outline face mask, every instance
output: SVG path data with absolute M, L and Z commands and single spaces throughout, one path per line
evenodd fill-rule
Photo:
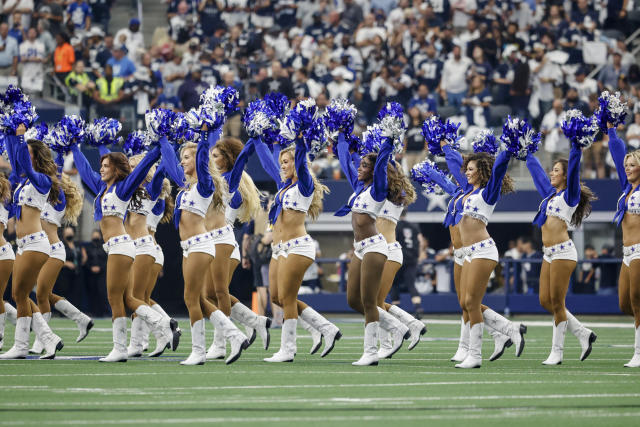
M 94 244 L 99 245 L 101 241 L 101 239 L 99 238 L 96 238 L 92 239 L 92 241 Z
M 65 239 L 67 241 L 73 241 L 74 237 L 73 235 L 69 235 L 71 236 L 66 236 Z

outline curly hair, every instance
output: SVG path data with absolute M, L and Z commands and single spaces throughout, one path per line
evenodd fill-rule
M 581 191 L 580 194 L 580 199 L 575 211 L 571 219 L 571 224 L 577 227 L 582 223 L 583 219 L 589 216 L 592 209 L 591 202 L 597 200 L 597 197 L 590 188 L 580 182 Z M 559 158 L 553 164 L 561 164 L 566 183 L 566 179 L 568 168 L 568 159 L 563 158 Z
M 387 173 L 387 178 L 389 190 L 387 199 L 396 205 L 408 206 L 416 201 L 416 192 L 411 182 L 398 166 L 398 162 L 388 162 Z M 377 153 L 370 153 L 364 156 L 363 160 L 365 159 L 372 164 L 375 164 L 377 160 Z
M 479 187 L 481 188 L 486 186 L 491 176 L 495 158 L 487 153 L 481 152 L 479 153 L 472 153 L 464 157 L 463 165 L 461 169 L 462 173 L 465 173 L 468 165 L 471 161 L 475 162 L 479 177 Z M 502 181 L 501 194 L 507 194 L 515 191 L 514 180 L 506 173 Z
M 132 171 L 129 161 L 125 154 L 118 152 L 110 152 L 100 157 L 100 165 L 106 159 L 108 159 L 110 167 L 114 170 L 115 180 L 117 182 L 124 180 Z M 130 206 L 134 209 L 140 209 L 142 205 L 142 199 L 145 199 L 146 192 L 142 187 L 138 187 L 135 191 L 130 201 Z
M 12 197 L 12 191 L 11 184 L 8 178 L 4 172 L 0 172 L 0 203 L 6 203 L 10 201 Z
M 219 210 L 224 210 L 224 201 L 228 196 L 228 185 L 214 164 L 210 160 L 209 165 L 209 171 L 214 184 L 215 189 L 210 207 L 210 209 Z M 191 142 L 186 142 L 181 145 L 180 154 L 182 155 L 187 150 L 191 150 L 195 152 L 199 144 Z M 186 176 L 189 187 L 196 183 L 196 179 L 192 177 Z
M 171 185 L 169 180 L 165 178 L 163 182 L 162 190 L 159 198 L 165 200 L 165 207 L 164 211 L 163 216 L 160 221 L 161 224 L 170 223 L 173 217 L 175 202 L 171 194 L 172 190 Z
M 247 222 L 256 216 L 260 209 L 260 193 L 249 174 L 243 171 L 238 189 L 242 197 L 243 201 L 239 212 L 238 217 L 241 222 Z M 240 153 L 245 146 L 239 139 L 231 137 L 225 137 L 218 141 L 212 149 L 211 154 L 213 155 L 214 150 L 218 151 L 225 163 L 223 172 L 231 171 Z M 210 162 L 215 165 L 211 157 Z
M 323 202 L 324 194 L 329 194 L 329 188 L 320 182 L 310 169 L 309 172 L 312 178 L 314 186 L 314 190 L 311 204 L 308 211 L 308 216 L 313 220 L 317 219 L 323 208 Z M 295 157 L 295 145 L 293 144 L 280 151 L 279 158 L 280 160 L 285 154 L 291 157 L 292 161 Z M 297 176 L 297 172 L 294 167 L 294 176 Z
M 63 173 L 60 180 L 62 190 L 65 196 L 66 202 L 66 206 L 63 220 L 65 224 L 75 226 L 77 225 L 77 221 L 81 213 L 83 205 L 83 194 L 81 190 L 70 178 L 67 174 Z
M 51 190 L 49 191 L 48 202 L 53 205 L 57 204 L 59 200 L 60 183 L 57 177 L 57 166 L 54 160 L 50 149 L 41 141 L 35 139 L 31 139 L 26 142 L 31 147 L 32 155 L 33 170 L 48 175 L 52 182 Z

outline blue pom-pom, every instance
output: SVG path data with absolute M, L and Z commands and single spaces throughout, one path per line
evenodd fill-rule
M 566 112 L 564 119 L 561 124 L 561 127 L 565 137 L 571 141 L 571 143 L 581 148 L 588 148 L 594 141 L 599 128 L 596 120 L 594 116 L 589 117 L 585 117 L 582 112 L 576 109 L 573 109 Z
M 540 133 L 536 133 L 526 120 L 519 119 L 509 116 L 503 126 L 503 132 L 500 139 L 505 145 L 507 151 L 514 157 L 520 160 L 526 160 L 527 156 L 536 152 L 539 148 L 541 141 L 541 137 Z
M 302 134 L 304 143 L 306 144 L 310 158 L 312 161 L 325 151 L 329 144 L 329 140 L 324 120 L 321 118 L 315 118 L 309 128 L 303 130 Z
M 383 136 L 390 138 L 393 142 L 394 146 L 394 153 L 397 154 L 403 152 L 404 148 L 403 144 L 406 127 L 404 120 L 404 115 L 402 106 L 398 103 L 392 102 L 386 104 L 380 111 L 378 114 L 378 118 Z
M 349 134 L 353 132 L 354 122 L 357 115 L 357 111 L 356 107 L 345 99 L 332 99 L 329 106 L 327 108 L 324 118 L 327 129 L 333 139 L 341 132 L 345 134 Z
M 58 153 L 63 153 L 68 152 L 73 145 L 85 141 L 86 138 L 85 123 L 83 119 L 76 115 L 68 115 L 70 116 L 65 116 L 48 132 L 43 141 L 54 151 Z
M 14 86 L 10 85 L 0 99 L 2 103 L 2 116 L 0 122 L 0 127 L 6 132 L 14 134 L 17 128 L 22 124 L 28 129 L 37 121 L 38 115 L 35 108 L 29 100 L 28 96 L 23 93 L 22 90 Z
M 615 127 L 625 123 L 627 104 L 621 101 L 619 92 L 615 92 L 615 94 L 611 94 L 607 91 L 603 91 L 601 95 L 598 99 L 599 103 L 599 107 L 594 114 L 599 125 L 603 132 L 607 132 L 607 123 L 611 123 Z
M 448 119 L 444 124 L 439 117 L 434 115 L 428 118 L 423 122 L 422 129 L 422 134 L 427 144 L 430 153 L 435 156 L 444 156 L 444 153 L 441 147 L 441 142 L 446 141 L 454 149 L 459 150 L 459 144 L 458 129 L 461 124 L 450 122 Z
M 289 110 L 290 106 L 290 102 L 288 98 L 283 94 L 278 92 L 268 93 L 264 98 L 264 101 L 273 114 L 277 119 L 284 119 Z
M 146 112 L 145 119 L 147 131 L 152 139 L 157 140 L 164 136 L 168 138 L 172 137 L 173 123 L 176 118 L 176 113 L 170 110 L 161 108 L 157 108 Z
M 213 86 L 212 84 L 200 97 L 201 104 L 197 109 L 199 120 L 197 130 L 201 129 L 203 124 L 207 124 L 208 130 L 213 130 L 218 128 L 223 125 L 227 117 L 238 110 L 239 95 L 236 89 L 232 87 Z
M 425 193 L 430 194 L 430 193 L 443 194 L 444 190 L 432 178 L 433 174 L 441 175 L 446 180 L 446 175 L 443 171 L 439 169 L 435 163 L 428 159 L 425 160 L 417 164 L 411 169 L 410 174 L 412 180 L 420 184 L 423 188 Z
M 93 123 L 86 126 L 85 131 L 86 136 L 85 140 L 88 144 L 96 147 L 119 143 L 120 138 L 116 135 L 122 130 L 122 125 L 118 120 L 110 118 L 102 117 L 93 121 Z
M 187 114 L 179 112 L 178 113 L 174 113 L 173 122 L 171 126 L 171 130 L 167 138 L 170 141 L 176 142 L 180 141 L 197 142 L 201 135 L 193 129 L 187 119 Z
M 288 145 L 294 142 L 297 137 L 310 128 L 314 127 L 314 122 L 318 117 L 316 104 L 314 100 L 309 98 L 299 102 L 287 115 L 284 120 L 280 122 L 280 144 L 284 146 Z
M 131 157 L 138 154 L 145 152 L 148 148 L 147 140 L 148 136 L 146 132 L 138 130 L 131 133 L 127 136 L 123 144 L 123 151 L 126 156 Z
M 362 133 L 362 137 L 358 151 L 361 156 L 364 156 L 370 153 L 376 153 L 379 151 L 382 144 L 386 138 L 382 133 L 382 128 L 379 123 L 375 123 L 375 124 L 368 126 L 364 132 Z
M 494 156 L 498 153 L 499 149 L 499 142 L 491 130 L 482 130 L 476 134 L 471 143 L 474 153 L 484 152 L 490 154 Z
M 40 122 L 27 130 L 24 136 L 25 141 L 32 140 L 36 140 L 44 142 L 49 132 L 49 129 L 47 124 L 43 122 Z
M 274 142 L 271 138 L 278 132 L 278 122 L 275 114 L 264 100 L 257 100 L 252 102 L 248 105 L 242 118 L 244 126 L 248 134 L 252 138 L 264 137 L 265 142 L 270 143 Z

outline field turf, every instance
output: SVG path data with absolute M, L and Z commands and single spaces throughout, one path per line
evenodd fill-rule
M 536 426 L 637 426 L 640 422 L 640 369 L 623 368 L 633 353 L 632 319 L 581 317 L 599 335 L 592 354 L 586 362 L 579 362 L 580 347 L 575 338 L 567 333 L 564 364 L 556 367 L 541 366 L 550 348 L 551 334 L 550 319 L 539 317 L 518 318 L 529 324 L 524 354 L 517 360 L 511 347 L 496 363 L 487 360 L 493 349 L 492 340 L 485 334 L 483 368 L 469 371 L 456 370 L 448 359 L 455 353 L 459 328 L 453 316 L 426 319 L 429 330 L 415 350 L 408 352 L 405 347 L 390 360 L 382 361 L 378 367 L 354 367 L 350 364 L 361 355 L 363 329 L 361 318 L 349 317 L 333 318 L 345 335 L 328 358 L 308 354 L 312 338 L 299 327 L 298 352 L 295 363 L 267 364 L 261 360 L 278 349 L 280 330 L 272 330 L 272 344 L 268 353 L 262 350 L 259 338 L 237 363 L 227 366 L 221 361 L 207 362 L 204 366 L 184 367 L 177 364 L 191 351 L 187 320 L 179 321 L 184 332 L 179 350 L 157 359 L 136 359 L 116 364 L 101 364 L 95 359 L 111 350 L 110 320 L 99 320 L 88 338 L 80 344 L 75 343 L 77 331 L 70 321 L 54 318 L 51 324 L 67 343 L 56 361 L 0 361 L 0 425 L 215 425 L 220 424 L 266 426 L 400 425 L 489 426 L 499 425 Z M 13 344 L 13 326 L 7 325 L 4 352 Z M 212 334 L 209 330 L 207 343 L 211 342 Z

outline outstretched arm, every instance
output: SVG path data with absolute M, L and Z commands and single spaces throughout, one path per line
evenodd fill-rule
M 314 190 L 314 184 L 308 165 L 306 144 L 301 139 L 297 138 L 296 140 L 295 159 L 295 165 L 297 172 L 298 180 L 298 184 L 301 194 L 306 197 L 310 196 Z
M 387 198 L 388 192 L 388 179 L 387 175 L 388 165 L 393 149 L 393 145 L 390 138 L 385 138 L 377 157 L 377 158 L 374 168 L 373 179 L 372 196 L 375 201 L 380 202 Z
M 609 140 L 609 150 L 613 159 L 621 186 L 624 188 L 628 185 L 628 181 L 626 176 L 624 163 L 624 159 L 626 155 L 626 148 L 624 143 L 617 135 L 615 128 L 609 128 L 608 132 Z
M 110 153 L 111 151 L 105 146 L 107 145 L 99 145 L 98 148 L 99 153 L 101 157 L 105 155 Z
M 457 181 L 459 186 L 461 186 L 465 191 L 469 190 L 469 185 L 466 176 L 462 171 L 463 163 L 463 157 L 461 153 L 453 148 L 448 144 L 444 144 L 442 148 L 445 154 L 445 158 L 449 171 Z
M 274 153 L 270 151 L 268 146 L 262 141 L 263 140 L 259 138 L 255 140 L 255 150 L 261 164 L 263 168 L 267 173 L 276 183 L 279 188 L 283 185 L 280 174 L 280 169 L 277 162 L 274 157 Z M 277 144 L 274 148 L 275 153 Z M 278 151 L 279 154 L 279 148 Z
M 25 140 L 23 135 L 7 135 L 5 140 L 10 147 L 6 151 L 12 150 L 15 155 L 15 161 L 18 166 L 19 164 L 20 171 L 24 172 L 36 189 L 41 193 L 47 193 L 51 187 L 51 178 L 47 175 L 34 170 L 31 162 L 31 158 L 28 149 L 28 145 Z
M 152 179 L 145 187 L 149 195 L 150 199 L 154 201 L 158 199 L 162 191 L 163 181 L 165 177 L 165 173 L 162 164 L 157 167 Z
M 359 184 L 357 176 L 357 170 L 354 166 L 351 160 L 352 160 L 351 154 L 349 151 L 349 147 L 343 133 L 338 134 L 338 141 L 337 145 L 338 157 L 339 162 L 344 174 L 355 191 Z
M 198 179 L 196 187 L 201 196 L 208 197 L 215 191 L 215 188 L 209 169 L 210 148 L 215 144 L 219 137 L 221 132 L 221 128 L 209 132 L 205 131 L 201 133 L 201 139 L 197 146 L 196 155 L 196 168 Z
M 117 186 L 115 191 L 117 196 L 122 200 L 129 200 L 133 195 L 136 190 L 143 182 L 152 166 L 160 158 L 160 147 L 156 146 L 145 155 L 145 156 L 130 174 Z
M 97 195 L 105 184 L 101 179 L 100 174 L 94 171 L 77 144 L 73 144 L 72 149 L 73 157 L 76 168 L 82 180 L 93 193 Z
M 486 187 L 482 192 L 482 196 L 486 203 L 492 205 L 496 203 L 499 198 L 502 186 L 503 180 L 506 174 L 510 157 L 507 151 L 503 151 L 498 155 L 494 164 L 491 176 Z
M 567 189 L 564 194 L 565 200 L 569 206 L 577 206 L 580 200 L 581 191 L 580 178 L 580 163 L 582 151 L 579 147 L 573 146 L 572 145 L 569 157 L 567 176 Z
M 159 141 L 162 158 L 160 167 L 165 171 L 166 175 L 180 187 L 184 187 L 186 181 L 183 169 L 181 166 L 179 161 L 173 148 L 165 137 L 161 137 Z
M 526 164 L 532 177 L 535 186 L 540 195 L 544 198 L 546 198 L 557 191 L 555 189 L 551 184 L 549 179 L 540 162 L 533 154 L 529 154 L 526 160 Z
M 228 179 L 229 193 L 232 194 L 238 189 L 244 168 L 247 162 L 249 157 L 255 150 L 254 139 L 249 139 L 236 159 L 232 169 L 228 175 Z

